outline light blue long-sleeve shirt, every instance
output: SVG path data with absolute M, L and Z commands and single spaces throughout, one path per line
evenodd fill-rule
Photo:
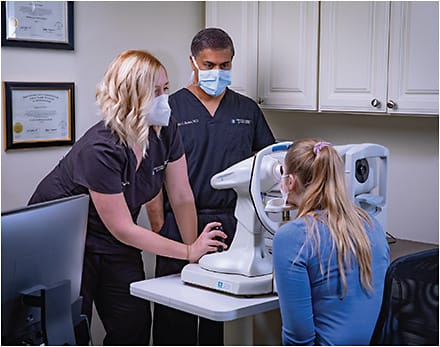
M 373 227 L 367 226 L 367 232 L 372 248 L 372 256 L 373 292 L 366 293 L 360 283 L 360 274 L 357 262 L 353 259 L 351 268 L 346 270 L 347 284 L 347 294 L 343 297 L 343 288 L 338 270 L 336 252 L 331 253 L 331 240 L 329 235 L 328 226 L 318 222 L 320 242 L 319 257 L 314 244 L 313 238 L 307 237 L 307 231 L 304 217 L 284 224 L 275 235 L 273 242 L 273 256 L 275 277 L 279 298 L 282 321 L 282 341 L 284 345 L 368 345 L 381 307 L 385 274 L 389 264 L 389 248 L 385 234 L 379 223 L 375 219 Z

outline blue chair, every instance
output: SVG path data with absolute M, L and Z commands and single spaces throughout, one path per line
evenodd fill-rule
M 439 345 L 439 308 L 438 303 L 439 293 L 438 289 L 439 271 L 439 250 L 437 248 L 399 257 L 390 264 L 386 274 L 383 300 L 380 313 L 369 345 L 428 345 L 432 346 Z

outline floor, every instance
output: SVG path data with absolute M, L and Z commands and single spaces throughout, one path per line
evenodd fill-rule
M 389 239 L 390 249 L 391 261 L 401 256 L 429 249 L 437 248 L 440 247 L 436 244 L 432 244 L 412 241 L 397 239 Z

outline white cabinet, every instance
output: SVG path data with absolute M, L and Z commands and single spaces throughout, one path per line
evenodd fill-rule
M 438 2 L 340 2 L 321 2 L 320 54 L 319 111 L 378 112 L 420 114 L 438 114 L 438 68 L 439 60 L 438 49 Z
M 259 3 L 258 78 L 258 95 L 261 105 L 268 108 L 312 110 L 317 110 L 317 75 L 319 2 L 289 1 L 279 2 L 263 1 Z
M 375 99 L 381 100 L 381 105 L 376 108 L 384 110 L 386 90 L 389 20 L 389 4 L 384 2 L 321 2 L 320 70 L 319 99 L 319 110 L 346 111 L 374 111 L 371 101 Z
M 406 113 L 439 114 L 439 10 L 437 1 L 431 2 L 391 2 L 390 43 L 390 58 L 388 90 L 388 100 L 395 102 L 396 106 L 388 112 Z
M 235 50 L 235 55 L 232 66 L 232 82 L 231 89 L 248 96 L 256 100 L 257 92 L 257 50 L 258 28 L 258 3 L 251 1 L 219 1 L 217 2 L 206 2 L 206 27 L 219 27 L 226 31 L 231 37 L 233 41 Z
M 262 108 L 310 110 L 317 110 L 317 76 L 319 7 L 318 2 L 273 1 L 253 2 L 215 2 L 207 1 L 206 6 L 206 27 L 214 26 L 222 28 L 232 36 L 236 50 L 236 56 L 233 61 L 232 82 L 232 88 L 257 100 Z
M 233 65 L 231 88 L 254 99 L 264 108 L 299 110 L 415 114 L 438 114 L 439 54 L 438 1 L 393 2 L 373 1 L 267 1 L 206 1 L 206 26 L 221 27 L 231 35 L 236 49 Z

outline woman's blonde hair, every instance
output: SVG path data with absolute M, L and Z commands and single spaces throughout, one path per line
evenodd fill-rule
M 304 139 L 293 143 L 285 156 L 285 174 L 295 174 L 305 192 L 298 208 L 297 218 L 304 217 L 306 221 L 309 235 L 316 241 L 316 246 L 319 253 L 319 234 L 317 230 L 317 221 L 321 221 L 329 227 L 332 244 L 332 253 L 336 250 L 339 274 L 344 288 L 344 297 L 347 291 L 347 283 L 345 270 L 351 268 L 351 256 L 355 256 L 359 265 L 361 286 L 368 291 L 372 291 L 371 247 L 365 228 L 365 223 L 372 223 L 367 213 L 355 205 L 348 196 L 344 174 L 344 163 L 338 152 L 329 143 L 313 139 Z
M 148 112 L 150 106 L 155 94 L 155 84 L 159 76 L 160 69 L 165 69 L 159 60 L 146 51 L 138 50 L 127 50 L 118 55 L 110 64 L 102 80 L 98 85 L 96 91 L 96 99 L 99 106 L 106 125 L 111 128 L 114 133 L 116 133 L 122 143 L 132 148 L 136 143 L 141 146 L 143 155 L 145 155 L 148 144 L 149 125 L 144 115 Z M 156 132 L 159 136 L 160 127 L 155 127 Z

